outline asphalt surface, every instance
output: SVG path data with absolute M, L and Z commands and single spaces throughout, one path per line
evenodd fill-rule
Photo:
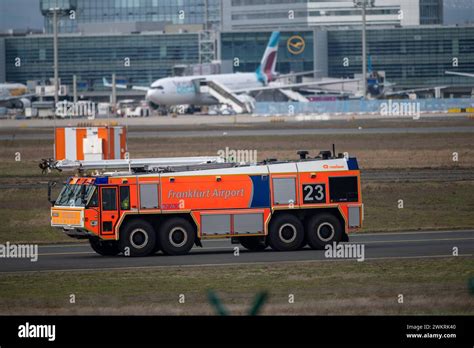
M 420 134 L 443 133 L 474 133 L 474 127 L 465 126 L 467 127 L 438 127 L 410 128 L 406 127 L 394 128 L 328 128 L 284 129 L 256 129 L 234 130 L 224 131 L 226 130 L 207 130 L 185 131 L 153 131 L 129 132 L 129 138 L 164 138 L 203 137 L 234 136 L 274 136 L 307 135 L 342 135 L 365 134 Z
M 188 255 L 180 256 L 165 256 L 160 252 L 152 256 L 140 258 L 134 258 L 121 256 L 111 257 L 105 257 L 95 254 L 87 244 L 47 245 L 39 246 L 38 260 L 32 263 L 30 259 L 6 258 L 0 258 L 0 273 L 11 272 L 49 271 L 96 270 L 126 269 L 155 268 L 178 266 L 183 267 L 193 267 L 216 266 L 227 264 L 247 264 L 279 262 L 298 262 L 303 263 L 318 260 L 328 262 L 341 259 L 330 259 L 325 257 L 325 252 L 306 248 L 302 250 L 290 252 L 275 252 L 269 248 L 262 252 L 254 252 L 246 251 L 241 245 L 232 245 L 229 240 L 212 240 L 203 242 L 204 248 L 195 247 Z M 453 257 L 453 248 L 458 247 L 459 257 L 472 257 L 474 253 L 474 230 L 462 231 L 437 231 L 363 234 L 352 234 L 350 243 L 363 244 L 365 249 L 365 261 L 370 260 Z M 234 250 L 236 246 L 240 247 L 239 256 L 234 256 Z M 358 262 L 353 260 L 349 262 Z
M 130 130 L 127 135 L 128 138 L 181 138 L 200 137 L 239 136 L 270 136 L 325 135 L 348 135 L 371 134 L 421 134 L 444 133 L 474 133 L 474 127 L 469 126 L 449 127 L 389 127 L 385 128 L 381 127 L 377 128 L 316 128 L 312 127 L 300 129 L 299 128 L 287 129 L 251 129 L 229 130 L 197 130 L 175 131 L 165 130 L 167 131 L 136 131 Z M 18 133 L 12 131 L 12 134 L 5 133 L 0 135 L 0 140 L 53 140 L 53 133 Z

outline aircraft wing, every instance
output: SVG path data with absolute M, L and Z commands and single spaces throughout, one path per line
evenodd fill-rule
M 435 86 L 436 87 L 417 88 L 419 89 L 404 90 L 393 92 L 386 92 L 383 94 L 387 96 L 404 94 L 410 93 L 414 93 L 424 91 L 434 90 L 437 88 L 444 89 L 450 86 Z
M 330 94 L 340 96 L 353 96 L 354 94 L 353 92 L 349 91 L 342 91 L 330 90 L 323 88 L 319 88 L 315 87 L 313 88 L 302 88 L 301 91 L 310 93 L 314 93 L 321 92 L 326 94 Z
M 260 87 L 256 87 L 241 89 L 236 89 L 231 92 L 238 93 L 244 93 L 260 91 L 280 89 L 297 88 L 312 86 L 324 86 L 336 84 L 356 82 L 361 80 L 359 79 L 349 79 L 345 80 L 340 78 L 339 80 L 329 81 L 319 81 L 307 82 L 291 84 L 287 84 L 277 85 L 278 84 L 264 86 Z
M 455 75 L 459 76 L 468 77 L 474 78 L 474 74 L 468 73 L 457 72 L 449 71 L 445 71 L 445 74 L 451 75 Z
M 141 86 L 132 86 L 131 89 L 136 90 L 144 91 L 148 91 L 149 87 Z M 103 84 L 105 87 L 109 87 L 112 88 L 113 86 L 112 84 L 108 82 L 106 78 L 104 76 L 103 80 Z M 122 84 L 115 84 L 116 88 L 125 89 L 129 89 L 129 86 Z
M 0 102 L 6 102 L 10 101 L 15 100 L 26 98 L 31 98 L 36 96 L 36 94 L 32 93 L 28 94 L 25 94 L 17 96 L 0 96 Z
M 132 90 L 134 90 L 145 91 L 145 92 L 149 90 L 149 87 L 141 86 L 132 86 Z
M 274 78 L 275 80 L 289 77 L 300 76 L 310 75 L 315 73 L 316 72 L 321 71 L 319 70 L 309 70 L 311 71 L 307 71 L 295 73 L 283 74 L 279 75 Z

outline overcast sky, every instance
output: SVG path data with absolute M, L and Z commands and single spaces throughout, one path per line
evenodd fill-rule
M 39 8 L 39 0 L 0 0 L 0 32 L 9 29 L 43 29 L 44 24 L 42 15 Z
M 474 23 L 474 15 L 473 17 L 474 9 L 474 0 L 444 0 L 444 24 L 462 24 L 466 22 Z
M 0 0 L 0 32 L 9 29 L 43 29 L 43 18 L 39 9 L 39 0 Z M 444 0 L 445 24 L 461 24 L 467 21 L 474 23 L 474 0 Z

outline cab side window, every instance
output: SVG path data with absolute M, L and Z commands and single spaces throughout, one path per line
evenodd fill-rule
M 102 191 L 102 210 L 105 211 L 113 211 L 117 210 L 116 197 L 116 188 L 103 188 Z
M 130 208 L 130 187 L 128 186 L 124 186 L 120 187 L 120 209 L 123 210 L 129 210 Z

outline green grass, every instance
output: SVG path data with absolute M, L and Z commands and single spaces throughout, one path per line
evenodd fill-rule
M 257 292 L 268 291 L 269 299 L 263 310 L 263 314 L 293 314 L 316 315 L 351 314 L 455 314 L 474 315 L 474 297 L 468 292 L 468 278 L 474 276 L 474 262 L 473 258 L 453 257 L 441 259 L 392 260 L 357 262 L 351 261 L 270 264 L 266 265 L 236 265 L 193 267 L 171 267 L 155 269 L 100 271 L 47 272 L 24 274 L 5 274 L 0 277 L 0 314 L 159 314 L 215 314 L 207 299 L 207 290 L 213 289 L 234 314 L 245 314 Z M 185 304 L 178 303 L 179 294 L 185 294 Z M 405 297 L 403 305 L 396 302 L 400 293 Z M 69 304 L 70 294 L 75 294 L 76 304 Z M 294 294 L 295 304 L 288 303 L 289 294 Z
M 460 182 L 431 182 L 369 183 L 364 185 L 362 194 L 365 205 L 365 217 L 364 232 L 379 231 L 396 231 L 436 229 L 451 229 L 472 228 L 474 224 L 474 181 L 462 181 Z M 403 200 L 403 208 L 399 209 L 398 200 Z
M 263 136 L 230 136 L 171 138 L 129 138 L 128 143 L 128 149 L 132 158 L 216 155 L 218 150 L 227 148 L 256 150 L 258 154 L 258 161 L 267 158 L 290 159 L 297 159 L 297 151 L 303 149 L 310 151 L 310 156 L 315 156 L 321 150 L 329 150 L 334 143 L 338 153 L 347 151 L 358 158 L 361 168 L 370 169 L 407 168 L 447 168 L 458 167 L 467 168 L 474 167 L 474 149 L 472 143 L 472 133 L 457 133 L 455 134 L 386 134 L 334 135 Z M 0 140 L 0 178 L 21 178 L 41 177 L 41 173 L 37 165 L 41 159 L 53 157 L 53 140 Z M 452 152 L 457 152 L 459 156 L 458 162 L 452 162 Z M 15 162 L 15 155 L 18 151 L 21 155 L 21 162 Z
M 47 200 L 47 190 L 44 186 L 42 189 L 6 189 L 0 191 L 5 199 L 0 200 L 0 242 L 36 242 L 43 243 L 66 242 L 75 241 L 60 231 L 50 226 L 50 208 L 51 206 Z

